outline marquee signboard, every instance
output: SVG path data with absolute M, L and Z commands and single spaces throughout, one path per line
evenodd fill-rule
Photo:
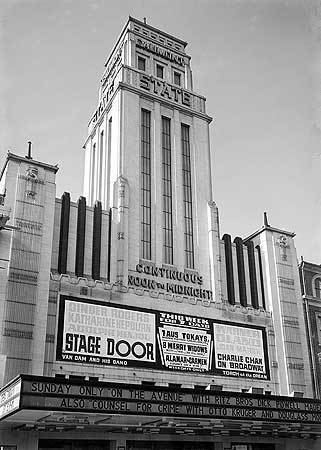
M 20 375 L 17 379 L 13 380 L 9 386 L 3 389 L 10 389 L 17 382 L 22 385 L 18 397 L 18 409 L 14 411 L 7 411 L 6 417 L 19 411 L 34 410 L 94 414 L 110 414 L 114 415 L 185 417 L 201 419 L 206 418 L 215 418 L 244 421 L 257 421 L 309 424 L 321 424 L 321 402 L 313 399 L 297 398 L 230 392 L 199 391 L 187 388 L 173 388 L 158 386 L 142 386 L 138 384 L 129 384 L 89 381 L 80 381 L 29 375 Z
M 267 368 L 265 356 L 267 352 L 265 340 L 262 329 L 250 327 L 240 326 L 219 322 L 214 322 L 213 327 L 215 347 L 215 353 L 214 357 L 215 363 L 215 373 L 219 375 L 228 375 L 240 377 L 261 378 L 266 379 Z
M 264 379 L 269 379 L 269 370 L 265 329 L 259 327 L 216 321 L 211 319 L 182 314 L 116 305 L 104 302 L 61 296 L 58 323 L 57 348 L 56 356 L 58 360 L 92 364 L 150 368 L 175 371 L 189 371 L 229 376 Z

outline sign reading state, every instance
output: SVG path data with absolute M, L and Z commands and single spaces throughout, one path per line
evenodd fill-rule
M 60 302 L 56 359 L 89 364 L 114 365 L 132 367 L 146 367 L 164 370 L 204 372 L 227 376 L 269 379 L 269 369 L 267 353 L 266 335 L 264 328 L 215 321 L 211 319 L 175 313 L 123 306 L 65 296 L 60 296 Z M 201 282 L 199 277 L 195 281 Z

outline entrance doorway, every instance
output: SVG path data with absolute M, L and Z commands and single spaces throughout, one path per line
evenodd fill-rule
M 109 450 L 109 441 L 96 441 L 74 440 L 47 440 L 42 439 L 39 442 L 38 450 Z

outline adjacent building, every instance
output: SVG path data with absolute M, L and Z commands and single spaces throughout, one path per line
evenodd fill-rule
M 206 98 L 194 91 L 190 57 L 186 51 L 187 43 L 130 16 L 105 64 L 100 84 L 98 106 L 90 118 L 84 149 L 85 167 L 83 195 L 74 203 L 67 192 L 56 199 L 56 166 L 34 160 L 30 151 L 25 158 L 9 152 L 1 175 L 0 234 L 0 368 L 2 390 L 0 396 L 0 446 L 17 449 L 138 450 L 186 449 L 237 450 L 314 449 L 320 445 L 321 427 L 321 403 L 312 399 L 314 391 L 293 233 L 270 226 L 265 214 L 263 226 L 246 238 L 220 234 L 218 213 L 213 188 L 213 157 L 209 140 L 209 128 L 212 121 L 206 110 Z
M 319 399 L 321 398 L 321 369 L 320 365 L 321 357 L 321 279 L 321 266 L 316 264 L 301 260 L 299 267 L 301 287 L 305 312 L 307 333 L 309 344 L 311 367 L 311 373 L 313 384 L 314 396 Z

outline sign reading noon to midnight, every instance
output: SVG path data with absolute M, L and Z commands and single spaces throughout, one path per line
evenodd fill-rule
M 89 364 L 153 368 L 162 370 L 213 373 L 218 375 L 262 379 L 269 379 L 269 368 L 267 354 L 266 334 L 263 328 L 223 322 L 195 316 L 116 305 L 103 302 L 65 296 L 61 296 L 60 303 L 56 356 L 58 360 Z

